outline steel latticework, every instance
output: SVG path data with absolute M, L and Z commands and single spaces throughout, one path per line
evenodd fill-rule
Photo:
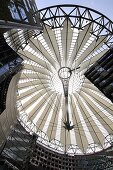
M 25 128 L 31 133 L 36 133 L 38 137 L 37 142 L 60 153 L 73 154 L 88 154 L 97 152 L 110 146 L 113 140 L 113 103 L 103 95 L 84 75 L 84 74 L 93 63 L 100 58 L 112 47 L 113 41 L 113 23 L 107 17 L 96 11 L 85 7 L 74 5 L 60 5 L 58 6 L 49 7 L 39 11 L 40 13 L 41 19 L 43 26 L 43 31 L 41 32 L 31 31 L 13 30 L 5 34 L 6 41 L 13 47 L 24 60 L 24 68 L 21 73 L 20 79 L 18 83 L 17 100 L 17 108 L 19 112 L 19 116 L 18 119 Z M 59 71 L 63 68 L 69 68 L 68 72 L 63 74 L 65 78 L 66 74 L 71 74 L 69 79 L 67 88 L 68 88 L 67 106 L 69 119 L 68 122 L 68 129 L 66 123 L 65 91 L 63 88 L 64 84 L 59 76 Z
M 30 135 L 20 124 L 18 121 L 12 129 L 10 134 L 7 139 L 4 146 L 3 145 L 3 150 L 0 158 L 0 168 L 3 167 L 7 169 L 7 167 L 11 167 L 12 169 L 25 170 L 29 170 L 39 168 L 37 169 L 46 170 L 44 169 L 50 170 L 48 169 L 55 170 L 83 170 L 111 170 L 109 169 L 113 167 L 113 158 L 112 160 L 113 147 L 109 148 L 109 150 L 105 150 L 97 154 L 87 155 L 80 155 L 70 156 L 66 154 L 63 154 L 57 153 L 51 150 L 44 147 L 40 144 L 35 143 L 37 138 L 39 137 L 35 134 Z

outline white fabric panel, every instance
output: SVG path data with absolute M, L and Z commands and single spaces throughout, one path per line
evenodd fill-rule
M 49 26 L 45 25 L 43 32 L 43 37 L 44 35 L 45 40 L 50 48 L 53 54 L 53 56 L 57 61 L 59 64 L 59 68 L 61 65 L 61 59 L 58 47 L 57 41 L 55 37 L 55 34 Z
M 62 31 L 61 32 L 62 45 L 63 49 L 63 65 L 61 66 L 66 66 L 67 64 L 68 56 L 71 43 L 72 39 L 72 34 L 73 32 L 71 28 L 71 23 L 67 18 L 64 22 Z

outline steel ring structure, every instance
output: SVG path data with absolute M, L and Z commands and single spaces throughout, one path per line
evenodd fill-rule
M 80 154 L 88 154 L 97 152 L 109 147 L 113 141 L 113 103 L 101 93 L 84 75 L 84 74 L 92 64 L 103 56 L 113 45 L 113 23 L 107 17 L 92 9 L 86 7 L 75 5 L 58 5 L 41 9 L 40 12 L 43 28 L 43 32 L 20 30 L 13 30 L 5 34 L 6 40 L 13 49 L 17 51 L 20 56 L 24 59 L 23 66 L 24 67 L 20 75 L 20 79 L 18 83 L 17 100 L 17 107 L 19 114 L 18 119 L 28 132 L 37 134 L 37 142 L 59 153 L 65 153 L 73 155 Z M 66 115 L 65 96 L 61 79 L 58 74 L 62 68 L 70 68 L 66 70 L 72 71 L 69 73 L 68 92 L 68 107 L 67 105 L 69 120 L 68 126 L 66 123 Z

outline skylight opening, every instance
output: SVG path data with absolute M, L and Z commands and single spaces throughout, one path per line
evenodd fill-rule
M 25 60 L 24 59 L 23 64 L 27 64 L 32 66 L 36 66 L 42 68 L 44 68 L 42 66 L 35 62 L 29 59 L 30 60 Z
M 83 123 L 81 124 L 83 128 L 85 134 L 88 141 L 88 143 L 94 143 L 93 139 L 88 128 L 86 123 L 83 117 L 78 105 L 77 104 L 76 98 L 73 96 L 75 101 L 76 101 L 76 106 L 77 112 L 81 122 Z
M 91 34 L 91 36 L 84 46 L 81 50 L 77 55 L 76 60 L 78 60 L 78 59 L 85 51 L 94 41 L 95 40 L 95 36 Z M 86 56 L 86 58 L 87 58 L 87 57 Z M 85 61 L 85 60 L 84 59 L 84 61 Z
M 55 61 L 56 61 L 56 59 L 53 53 L 49 47 L 47 43 L 41 33 L 39 36 L 37 36 L 38 39 L 46 50 L 51 56 L 51 58 L 52 56 Z
M 26 42 L 24 35 L 23 37 L 24 33 L 24 30 L 18 30 L 18 33 L 20 41 L 22 45 L 24 47 L 23 45 L 26 45 L 22 43 L 24 42 L 22 41 Z
M 91 110 L 87 105 L 83 98 L 80 96 L 79 97 L 84 105 L 84 106 L 87 110 L 89 114 L 99 129 L 105 137 L 109 134 L 108 133 L 106 129 L 104 127 L 99 121 L 92 111 Z M 83 93 L 90 99 L 89 95 L 87 95 L 84 91 Z
M 29 70 L 25 69 L 20 72 L 23 74 L 36 74 L 36 72 L 32 70 Z
M 106 116 L 109 118 L 110 118 L 111 121 L 113 121 L 113 115 L 112 115 L 108 112 L 101 106 L 90 96 L 84 92 L 85 94 L 90 100 L 91 101 L 96 105 L 99 110 L 100 108 L 100 112 L 101 112 Z
M 19 84 L 30 82 L 38 80 L 35 78 L 36 79 L 27 78 L 25 79 L 20 79 L 18 83 Z
M 91 89 L 89 89 L 90 91 L 97 95 L 101 98 L 103 99 L 111 105 L 112 105 L 112 102 L 109 100 L 111 99 L 109 99 L 102 94 L 101 94 L 98 92 Z
M 63 116 L 62 118 L 63 114 L 61 107 L 60 106 L 58 117 L 58 123 L 56 128 L 56 132 L 55 139 L 59 141 L 60 141 L 61 135 L 61 130 L 62 126 L 61 128 L 62 122 L 62 120 Z M 61 104 L 62 106 L 62 103 Z
M 63 51 L 62 47 L 61 34 L 61 28 L 58 28 L 54 29 L 54 31 L 56 39 L 58 46 L 61 58 L 62 61 L 63 57 Z
M 38 104 L 43 98 L 46 94 L 45 92 L 45 94 L 41 96 L 33 103 L 32 104 L 31 106 L 26 109 L 25 108 L 25 112 L 27 113 L 28 116 L 29 114 Z M 33 122 L 34 124 L 35 122 L 35 118 Z
M 75 133 L 75 129 L 72 129 L 70 132 L 71 144 L 77 145 L 75 144 L 77 144 L 76 139 Z M 74 125 L 73 121 L 73 117 L 72 116 L 74 113 L 73 114 L 70 106 L 70 104 L 69 105 L 68 110 L 69 108 L 68 112 L 69 110 L 69 116 L 71 124 L 72 125 Z M 68 102 L 70 103 L 70 101 Z
M 29 44 L 24 48 L 24 52 L 25 51 L 31 52 L 30 53 L 35 55 L 36 57 L 45 61 L 48 63 L 47 59 L 37 50 L 37 52 L 29 46 L 31 45 Z
M 43 102 L 43 107 L 41 107 L 38 111 L 38 113 L 33 120 L 33 123 L 36 125 L 39 119 L 43 113 L 47 105 L 49 105 L 49 101 L 51 100 L 52 96 L 52 94 L 49 99 L 45 99 L 46 102 Z M 44 99 L 42 98 L 46 95 L 44 93 L 44 95 L 40 97 L 40 101 Z M 38 103 L 36 101 L 37 104 L 34 105 L 34 107 L 40 102 L 38 100 Z M 40 130 L 40 129 L 39 128 L 39 130 Z
M 43 90 L 39 90 L 41 91 L 37 91 L 32 94 L 31 95 L 26 97 L 27 98 L 21 99 L 22 106 L 23 105 L 27 102 L 29 101 L 35 96 Z
M 39 85 L 34 85 L 32 86 L 27 87 L 20 89 L 18 89 L 18 92 L 19 96 L 23 93 L 24 93 L 32 89 L 37 87 Z
M 76 41 L 77 41 L 79 30 L 75 28 L 73 28 L 73 32 L 71 44 L 70 48 L 69 53 L 68 61 L 70 61 L 71 56 L 75 46 Z
M 50 122 L 51 123 L 51 119 L 54 113 L 53 112 L 56 104 L 57 98 L 58 97 L 56 97 L 53 102 L 52 108 L 49 114 L 49 116 L 48 116 L 42 131 L 45 133 L 47 132 Z M 53 125 L 51 125 L 51 126 L 52 126 Z
M 100 50 L 99 48 L 96 52 L 95 50 L 94 53 L 85 58 L 86 59 L 82 62 L 85 62 L 92 59 L 92 58 L 96 56 L 105 50 L 106 49 L 101 47 L 103 47 L 104 46 L 100 47 Z M 107 51 L 105 51 L 105 52 L 106 52 Z

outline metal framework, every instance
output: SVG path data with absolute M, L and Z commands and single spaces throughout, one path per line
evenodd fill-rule
M 17 107 L 20 114 L 19 119 L 21 123 L 28 131 L 37 133 L 38 137 L 37 141 L 43 145 L 61 153 L 76 154 L 85 154 L 94 153 L 110 146 L 112 142 L 112 129 L 113 131 L 112 123 L 113 119 L 112 114 L 113 108 L 112 103 L 99 92 L 84 76 L 84 72 L 98 59 L 103 56 L 104 53 L 113 46 L 113 23 L 107 17 L 96 11 L 85 7 L 74 5 L 59 5 L 42 9 L 39 11 L 43 25 L 43 32 L 29 31 L 24 32 L 20 30 L 7 32 L 5 35 L 6 41 L 24 58 L 24 69 L 22 72 L 18 86 Z M 64 129 L 64 121 L 60 121 L 65 118 L 64 98 L 68 90 L 69 83 L 75 88 L 73 89 L 69 87 L 69 101 L 65 101 L 69 110 L 70 107 L 71 112 L 70 116 L 72 124 L 68 127 L 75 125 L 69 132 L 69 137 L 66 139 L 69 143 L 64 150 L 65 141 L 63 144 L 64 132 L 66 125 Z M 64 89 L 64 96 L 62 90 L 62 85 L 59 90 L 55 85 L 57 82 L 57 85 L 62 84 L 59 78 L 58 73 L 63 67 L 68 68 L 70 72 L 69 79 L 66 83 L 66 87 Z M 58 137 L 54 138 L 56 133 Z M 76 135 L 75 139 L 72 138 Z M 62 78 L 63 86 L 64 84 L 63 80 Z M 51 117 L 47 116 L 51 114 Z M 107 120 L 109 120 L 109 125 L 107 121 Z
M 103 35 L 107 35 L 108 37 L 108 41 L 106 42 L 107 46 L 111 48 L 113 41 L 112 32 L 113 34 L 113 22 L 107 17 L 101 13 L 93 9 L 84 7 L 84 6 L 73 5 L 69 4 L 70 5 L 60 5 L 48 7 L 40 10 L 39 11 L 42 23 L 44 23 L 48 25 L 52 28 L 58 28 L 63 26 L 63 21 L 64 23 L 65 18 L 69 18 L 72 23 L 73 27 L 80 29 L 81 29 L 86 25 L 93 22 L 92 30 L 92 34 L 97 35 L 95 36 Z M 11 43 L 13 43 L 17 46 L 19 45 L 18 42 L 18 37 L 17 39 L 13 38 L 13 35 L 16 33 L 11 32 L 10 31 L 8 36 L 6 36 L 6 41 L 7 39 L 7 38 L 12 37 Z M 23 38 L 23 34 L 24 33 L 20 32 L 21 37 Z M 33 35 L 32 31 L 31 30 L 31 35 Z M 40 33 L 38 32 L 39 33 L 35 33 L 35 35 Z M 29 33 L 30 35 L 30 30 Z M 70 11 L 69 9 L 70 7 Z M 27 35 L 27 32 L 26 33 Z
M 64 23 L 65 18 L 69 18 L 73 24 L 73 28 L 74 27 L 81 29 L 86 25 L 91 22 L 94 22 L 94 24 L 92 32 L 93 33 L 98 36 L 99 35 L 103 33 L 105 36 L 105 32 L 104 29 L 106 29 L 106 34 L 108 35 L 113 33 L 113 23 L 111 20 L 101 13 L 93 9 L 87 7 L 75 5 L 69 4 L 65 5 L 62 5 L 52 6 L 39 10 L 41 16 L 41 20 L 45 23 L 52 27 L 52 28 L 61 27 L 63 26 L 63 21 Z
M 10 166 L 15 169 L 19 169 L 25 170 L 29 169 L 29 165 L 33 165 L 38 168 L 45 169 L 57 170 L 58 169 L 68 169 L 75 170 L 73 169 L 82 170 L 99 170 L 106 169 L 106 170 L 113 167 L 112 152 L 113 154 L 113 147 L 107 150 L 105 150 L 97 154 L 93 155 L 82 155 L 71 156 L 58 153 L 52 151 L 48 148 L 44 147 L 40 144 L 36 144 L 36 139 L 39 137 L 35 134 L 31 135 L 28 133 L 26 131 L 20 124 L 21 123 L 17 122 L 14 127 L 13 127 L 9 136 L 8 137 L 5 145 L 1 155 L 2 159 L 1 160 L 10 167 Z

